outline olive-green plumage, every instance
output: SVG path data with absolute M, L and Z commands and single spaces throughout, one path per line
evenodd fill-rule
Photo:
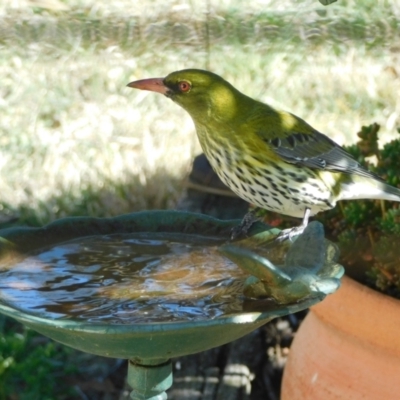
M 255 100 L 241 93 L 221 77 L 208 71 L 193 69 L 172 72 L 165 78 L 148 79 L 132 82 L 128 86 L 141 89 L 154 91 L 164 94 L 185 109 L 193 119 L 201 146 L 212 166 L 223 182 L 242 198 L 259 207 L 295 217 L 303 217 L 308 209 L 313 214 L 333 208 L 338 200 L 367 198 L 400 201 L 400 190 L 387 184 L 379 177 L 365 169 L 338 145 L 326 136 L 316 130 L 300 118 L 290 113 L 276 110 L 268 105 Z

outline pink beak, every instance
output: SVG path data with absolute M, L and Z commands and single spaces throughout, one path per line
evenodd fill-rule
M 165 86 L 163 82 L 164 78 L 152 78 L 148 79 L 144 79 L 131 82 L 126 86 L 137 89 L 151 91 L 160 93 L 165 95 L 169 90 L 170 89 L 166 86 Z

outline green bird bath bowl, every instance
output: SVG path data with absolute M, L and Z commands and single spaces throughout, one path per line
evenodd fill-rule
M 128 382 L 133 388 L 130 398 L 138 400 L 167 399 L 166 391 L 172 384 L 171 358 L 200 352 L 232 341 L 243 336 L 276 317 L 303 310 L 320 301 L 339 287 L 343 268 L 336 263 L 337 252 L 334 246 L 325 240 L 322 227 L 319 223 L 311 223 L 305 232 L 294 240 L 280 244 L 272 240 L 280 232 L 260 223 L 254 224 L 247 239 L 230 242 L 230 231 L 240 221 L 222 221 L 204 215 L 171 211 L 150 211 L 103 219 L 84 217 L 64 218 L 41 228 L 18 227 L 0 230 L 0 312 L 59 342 L 83 351 L 103 356 L 129 359 Z M 153 268 L 161 268 L 154 275 Z

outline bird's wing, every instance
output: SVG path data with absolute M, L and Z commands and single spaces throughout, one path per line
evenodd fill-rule
M 373 173 L 365 169 L 347 152 L 328 137 L 310 127 L 312 130 L 306 133 L 301 132 L 287 131 L 280 137 L 276 137 L 272 139 L 263 138 L 282 159 L 289 163 L 316 169 L 327 170 L 337 172 L 352 173 L 380 180 L 383 180 Z

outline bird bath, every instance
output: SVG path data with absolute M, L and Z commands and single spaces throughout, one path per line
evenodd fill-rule
M 109 218 L 70 217 L 56 221 L 42 228 L 19 227 L 0 230 L 0 312 L 59 342 L 80 350 L 102 356 L 129 359 L 128 382 L 133 388 L 130 398 L 138 400 L 160 400 L 168 398 L 165 391 L 172 385 L 171 358 L 200 352 L 238 339 L 276 317 L 303 310 L 320 301 L 339 287 L 344 268 L 336 264 L 337 252 L 335 247 L 324 239 L 322 226 L 314 221 L 297 239 L 279 244 L 272 239 L 280 232 L 261 223 L 255 223 L 246 239 L 230 242 L 230 231 L 239 221 L 222 221 L 204 215 L 171 211 L 150 211 Z M 138 282 L 129 279 L 152 269 L 152 264 L 172 264 L 172 269 L 160 272 L 168 288 L 160 288 L 157 280 L 158 291 L 135 289 Z M 107 260 L 111 270 L 102 269 L 95 255 L 102 250 L 106 258 L 111 252 L 116 254 L 114 261 Z M 112 289 L 117 274 L 123 274 L 117 291 Z M 112 240 L 120 241 L 122 247 L 112 250 L 109 246 Z M 144 276 L 139 285 L 152 283 L 155 277 Z M 136 250 L 131 254 L 126 246 L 133 243 Z M 134 268 L 130 263 L 133 259 L 141 262 Z M 200 275 L 205 264 L 212 268 Z M 185 269 L 191 262 L 194 266 L 189 272 Z M 173 252 L 175 258 L 162 260 Z M 157 253 L 156 260 L 151 256 L 155 248 Z M 169 286 L 174 279 L 178 282 L 177 286 Z M 88 252 L 86 261 L 82 261 L 84 252 Z M 79 253 L 71 255 L 71 247 Z M 56 260 L 61 250 L 63 256 Z M 133 314 L 139 309 L 139 315 Z

